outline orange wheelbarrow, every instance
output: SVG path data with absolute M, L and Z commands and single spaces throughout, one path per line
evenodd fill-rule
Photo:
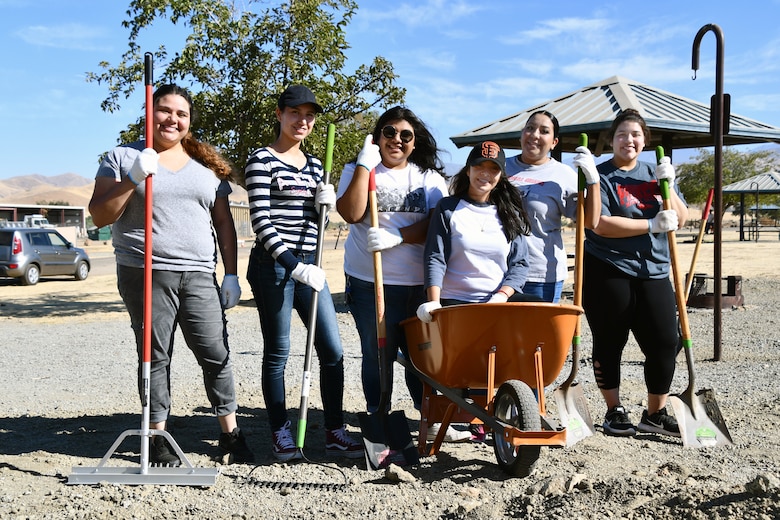
M 566 447 L 566 429 L 546 416 L 544 388 L 557 378 L 567 357 L 577 322 L 583 311 L 580 306 L 546 303 L 523 302 L 519 303 L 487 303 L 450 306 L 434 311 L 431 324 L 412 318 L 402 321 L 408 343 L 410 360 L 398 360 L 423 381 L 423 396 L 418 443 L 419 455 L 428 456 L 438 453 L 448 425 L 452 422 L 460 423 L 483 424 L 492 430 L 494 449 L 499 466 L 510 475 L 521 477 L 528 476 L 538 460 L 542 446 Z M 429 449 L 427 441 L 427 429 L 434 423 L 442 423 L 439 432 Z

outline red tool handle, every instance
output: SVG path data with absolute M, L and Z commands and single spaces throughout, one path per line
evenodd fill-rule
M 153 176 L 149 175 L 145 180 L 145 220 L 144 243 L 144 315 L 143 322 L 144 326 L 143 345 L 143 362 L 147 363 L 151 362 L 152 282 L 152 209 L 153 197 L 152 180 Z M 145 148 L 153 148 L 153 55 L 149 52 L 145 54 L 144 71 L 145 95 Z

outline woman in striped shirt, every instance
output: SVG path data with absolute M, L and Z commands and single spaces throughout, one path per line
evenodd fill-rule
M 363 456 L 362 445 L 349 437 L 344 427 L 343 406 L 343 355 L 335 309 L 323 270 L 314 263 L 318 230 L 318 210 L 327 211 L 336 204 L 333 185 L 323 183 L 323 168 L 320 160 L 302 151 L 301 143 L 313 130 L 317 114 L 323 110 L 309 89 L 298 84 L 287 88 L 279 98 L 276 116 L 279 124 L 276 139 L 272 145 L 258 149 L 250 155 L 245 172 L 252 224 L 256 239 L 250 257 L 247 276 L 257 305 L 264 342 L 262 366 L 262 386 L 272 433 L 273 455 L 281 462 L 302 457 L 293 440 L 285 399 L 284 372 L 290 348 L 290 331 L 293 308 L 306 323 L 314 291 L 318 291 L 316 332 L 314 342 L 320 365 L 320 388 L 324 411 L 327 453 L 355 458 Z

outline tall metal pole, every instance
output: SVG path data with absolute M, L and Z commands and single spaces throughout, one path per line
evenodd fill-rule
M 713 224 L 714 238 L 714 357 L 715 361 L 721 360 L 722 304 L 722 225 L 723 203 L 722 199 L 723 163 L 722 153 L 725 123 L 724 112 L 723 69 L 723 53 L 724 41 L 722 29 L 717 24 L 709 24 L 702 27 L 698 32 L 694 40 L 692 52 L 692 68 L 694 72 L 694 81 L 696 77 L 695 72 L 699 67 L 699 49 L 702 38 L 707 32 L 711 31 L 715 34 L 717 46 L 716 51 L 716 90 L 711 102 L 711 131 L 714 135 L 714 220 Z

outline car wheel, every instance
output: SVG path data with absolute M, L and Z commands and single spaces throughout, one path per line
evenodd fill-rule
M 84 280 L 88 277 L 89 271 L 89 267 L 86 262 L 80 261 L 77 266 L 74 276 L 76 280 Z
M 40 271 L 39 267 L 35 264 L 30 264 L 24 274 L 21 280 L 23 285 L 33 285 L 37 284 L 40 278 Z

